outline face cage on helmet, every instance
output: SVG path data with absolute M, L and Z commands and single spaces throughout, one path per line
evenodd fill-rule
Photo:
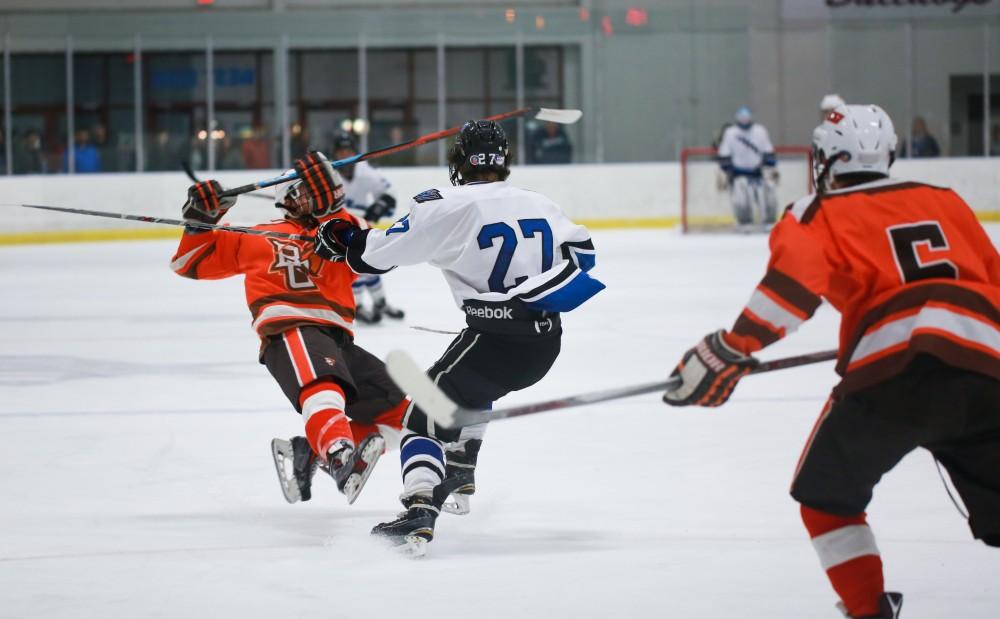
M 314 201 L 312 197 L 305 194 L 302 190 L 304 185 L 302 181 L 296 181 L 288 189 L 285 195 L 283 204 L 279 206 L 286 212 L 288 216 L 294 219 L 304 219 L 310 217 L 318 219 L 328 216 L 338 211 L 343 207 L 342 202 L 339 207 L 336 203 L 321 211 L 316 211 L 313 207 Z

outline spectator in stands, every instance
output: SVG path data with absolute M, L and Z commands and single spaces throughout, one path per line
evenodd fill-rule
M 1000 125 L 994 125 L 992 129 L 992 133 L 990 143 L 990 156 L 1000 156 Z
M 84 128 L 75 132 L 73 148 L 75 171 L 77 173 L 90 173 L 102 171 L 101 155 L 97 149 L 91 141 L 90 132 Z M 64 172 L 69 170 L 67 153 L 63 153 L 63 157 L 62 168 Z
M 42 151 L 41 137 L 39 132 L 35 130 L 29 130 L 22 139 L 15 141 L 13 152 L 14 172 L 20 174 L 41 174 L 47 171 Z
M 242 151 L 244 166 L 247 169 L 266 169 L 271 167 L 270 146 L 267 137 L 267 132 L 263 126 L 256 126 L 249 138 L 245 139 L 242 145 Z
M 911 131 L 913 144 L 911 153 L 908 149 L 908 145 L 904 139 L 899 150 L 902 157 L 909 156 L 913 158 L 928 158 L 940 156 L 940 149 L 937 141 L 929 132 L 926 121 L 922 116 L 917 116 L 913 119 Z
M 93 127 L 93 143 L 99 155 L 102 171 L 114 171 L 118 170 L 117 153 L 113 146 L 109 142 L 107 131 L 103 124 L 98 124 Z
M 243 159 L 240 144 L 234 141 L 228 131 L 218 144 L 218 158 L 217 167 L 221 170 L 236 170 L 243 168 Z
M 548 164 L 567 164 L 572 162 L 572 145 L 565 130 L 562 125 L 550 122 L 546 122 L 532 132 L 529 151 L 529 163 Z

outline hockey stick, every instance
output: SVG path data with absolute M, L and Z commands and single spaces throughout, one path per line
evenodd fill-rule
M 405 351 L 396 350 L 389 353 L 386 359 L 386 367 L 391 377 L 421 408 L 433 421 L 446 428 L 462 427 L 484 422 L 597 403 L 649 393 L 669 390 L 678 386 L 681 381 L 677 377 L 663 381 L 592 392 L 551 400 L 489 411 L 476 410 L 461 407 L 448 398 Z M 762 373 L 832 360 L 837 357 L 837 350 L 820 352 L 762 362 L 750 374 Z
M 275 238 L 312 242 L 315 238 L 310 236 L 272 231 L 261 230 L 238 226 L 212 224 L 140 215 L 136 215 L 63 207 L 25 204 L 10 205 L 15 206 L 110 218 L 160 224 L 179 226 L 204 230 L 217 230 Z
M 188 161 L 184 160 L 181 160 L 181 167 L 192 182 L 196 183 L 200 183 L 201 181 L 194 172 Z M 251 192 L 247 194 L 247 196 L 272 201 L 274 201 L 274 197 L 265 193 Z
M 334 169 L 395 153 L 458 134 L 462 127 L 457 126 L 448 129 L 435 132 L 405 142 L 330 162 Z M 582 111 L 575 109 L 560 109 L 533 107 L 526 107 L 484 118 L 483 120 L 499 121 L 533 114 L 535 119 L 562 124 L 573 124 L 582 117 Z M 220 196 L 229 197 L 247 193 L 293 180 L 299 177 L 294 170 L 284 175 L 238 187 L 224 191 Z
M 411 325 L 410 328 L 414 330 L 426 332 L 440 334 L 453 335 L 457 335 L 461 332 L 446 330 L 438 329 L 421 326 L 417 326 Z

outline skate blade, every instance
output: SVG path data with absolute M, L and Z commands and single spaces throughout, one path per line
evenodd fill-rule
M 271 441 L 272 455 L 283 495 L 287 502 L 291 504 L 301 501 L 301 494 L 294 476 L 291 472 L 293 464 L 293 458 L 294 452 L 290 441 L 276 438 Z
M 443 512 L 455 515 L 468 515 L 471 511 L 471 505 L 470 496 L 465 494 L 456 494 L 454 493 L 450 495 L 449 500 L 444 503 L 441 508 Z
M 392 548 L 396 553 L 409 558 L 420 558 L 426 555 L 427 549 L 429 542 L 424 537 L 410 535 L 403 538 L 403 542 Z
M 380 436 L 376 436 L 365 445 L 360 455 L 361 460 L 367 465 L 361 473 L 352 474 L 345 483 L 344 490 L 349 505 L 354 503 L 372 473 L 377 462 L 385 450 L 385 439 Z

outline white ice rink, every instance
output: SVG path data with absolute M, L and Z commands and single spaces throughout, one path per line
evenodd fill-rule
M 288 506 L 279 491 L 269 453 L 269 439 L 301 432 L 301 423 L 263 366 L 259 366 L 240 279 L 201 283 L 176 277 L 167 269 L 173 242 L 0 247 L 0 595 L 0 617 L 476 617 L 625 617 L 835 619 L 834 597 L 787 490 L 799 451 L 835 378 L 831 363 L 747 378 L 723 410 L 669 409 L 655 396 L 495 423 L 486 437 L 471 515 L 441 517 L 427 557 L 417 561 L 397 557 L 367 537 L 372 525 L 395 514 L 400 487 L 397 452 L 386 455 L 356 505 L 348 507 L 329 479 L 318 477 L 313 502 Z M 663 378 L 684 350 L 711 329 L 729 326 L 763 272 L 767 248 L 764 237 L 681 237 L 671 230 L 597 232 L 598 275 L 609 288 L 566 319 L 562 355 L 545 381 L 502 402 L 507 404 Z M 945 493 L 928 453 L 911 454 L 879 486 L 869 514 L 886 566 L 887 587 L 905 592 L 904 619 L 995 619 L 1000 616 L 1000 553 L 974 541 Z M 386 277 L 390 300 L 407 310 L 407 324 L 457 330 L 463 323 L 440 275 L 426 266 L 397 271 Z M 429 365 L 451 338 L 388 324 L 359 330 L 358 343 L 380 355 L 401 346 Z M 769 358 L 835 347 L 837 315 L 825 307 L 799 333 L 762 354 Z

